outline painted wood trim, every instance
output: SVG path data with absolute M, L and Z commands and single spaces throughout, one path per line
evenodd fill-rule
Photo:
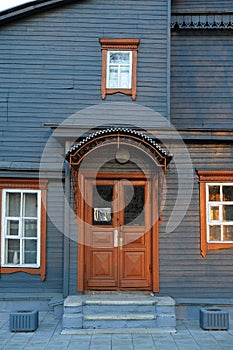
M 84 221 L 85 211 L 84 199 L 82 195 L 85 190 L 85 180 L 89 181 L 93 178 L 93 174 L 89 173 L 79 173 L 77 177 L 74 176 L 76 183 L 74 187 L 75 189 L 76 216 L 78 224 L 78 268 L 77 291 L 80 292 L 84 292 L 85 288 L 85 278 L 84 280 L 85 272 L 85 254 L 84 235 L 84 231 L 85 219 Z M 159 223 L 158 218 L 159 214 L 158 209 L 158 178 L 153 179 L 151 184 L 152 188 L 152 211 L 151 218 L 155 223 L 151 229 L 151 261 L 152 275 L 151 273 L 152 281 L 152 288 L 153 292 L 159 292 Z M 109 179 L 113 180 L 117 178 L 130 178 L 133 180 L 144 180 L 149 179 L 149 174 L 133 173 L 120 173 L 104 172 L 98 174 L 98 179 L 101 180 Z M 78 187 L 77 180 L 78 177 L 80 177 Z M 72 169 L 72 172 L 76 172 L 76 170 Z
M 104 99 L 105 99 L 107 92 L 106 93 L 107 87 L 106 89 L 107 77 L 107 49 L 102 48 L 102 72 L 101 89 L 101 98 Z
M 133 174 L 129 172 L 120 172 L 122 173 L 116 172 L 98 172 L 98 179 L 107 179 L 105 180 L 112 179 L 123 179 L 127 177 L 133 180 L 141 180 L 148 179 L 151 177 L 151 173 L 149 172 L 142 172 L 144 173 L 138 172 L 134 172 Z M 96 172 L 90 172 L 92 171 L 88 172 L 79 172 L 80 175 L 80 173 L 87 179 L 94 179 L 96 176 Z M 77 170 L 72 170 L 75 172 L 77 172 Z
M 233 170 L 198 170 L 197 172 L 199 176 L 200 180 L 200 182 L 233 182 Z
M 2 208 L 2 189 L 10 189 L 14 188 L 23 189 L 34 189 L 41 190 L 41 225 L 40 256 L 40 268 L 16 267 L 1 267 L 0 272 L 2 274 L 11 274 L 17 272 L 23 272 L 34 275 L 40 275 L 41 281 L 44 281 L 46 278 L 46 198 L 47 186 L 48 182 L 47 180 L 23 179 L 9 179 L 5 178 L 0 180 L 0 211 Z
M 171 29 L 175 31 L 176 30 L 188 30 L 193 29 L 198 30 L 196 29 L 214 30 L 218 29 L 223 30 L 221 29 L 228 30 L 233 30 L 233 13 L 180 13 L 178 14 L 173 14 L 171 21 Z
M 159 268 L 159 223 L 160 213 L 158 203 L 159 199 L 158 186 L 158 177 L 156 176 L 153 180 L 151 184 L 152 188 L 152 215 L 151 219 L 154 224 L 153 225 L 151 229 L 152 247 L 152 253 L 151 251 L 152 257 L 152 291 L 156 293 L 159 292 L 160 286 L 160 282 L 159 277 L 160 279 Z
M 101 95 L 102 99 L 105 99 L 107 94 L 122 93 L 128 95 L 132 95 L 132 100 L 136 100 L 137 73 L 137 52 L 139 43 L 139 39 L 116 38 L 110 39 L 112 38 L 101 38 L 100 43 L 102 47 L 102 74 L 101 91 Z M 132 51 L 132 72 L 131 85 L 131 89 L 124 89 L 120 88 L 112 89 L 107 88 L 107 80 L 106 82 L 107 76 L 107 53 L 109 50 Z
M 46 228 L 47 216 L 46 218 L 47 210 L 47 203 L 46 199 L 47 195 L 46 187 L 42 189 L 41 190 L 41 202 L 42 200 L 41 207 L 41 250 L 40 254 L 41 254 L 40 260 L 41 258 L 40 268 L 40 272 L 41 280 L 44 281 L 46 277 L 46 233 Z
M 199 193 L 200 199 L 200 248 L 202 257 L 206 257 L 208 251 L 212 250 L 216 250 L 233 248 L 233 243 L 211 243 L 207 242 L 207 228 L 206 205 L 206 183 L 217 182 L 221 183 L 226 182 L 233 182 L 233 170 L 198 170 L 197 172 L 199 176 L 200 182 L 200 195 Z
M 70 165 L 74 167 L 78 167 L 83 158 L 89 153 L 99 148 L 105 147 L 106 145 L 113 144 L 117 144 L 118 146 L 120 140 L 121 145 L 125 145 L 133 147 L 138 149 L 145 153 L 150 157 L 153 162 L 155 162 L 156 166 L 160 166 L 164 168 L 164 171 L 171 160 L 172 156 L 157 143 L 156 140 L 140 132 L 130 129 L 121 127 L 119 128 L 110 128 L 103 130 L 97 131 L 88 136 L 87 137 L 70 148 L 66 155 L 66 159 L 69 161 Z M 150 152 L 144 150 L 141 146 L 142 143 Z
M 85 267 L 84 263 L 85 259 L 84 230 L 84 224 L 85 226 L 84 220 L 85 212 L 84 199 L 82 195 L 84 192 L 85 185 L 84 180 L 84 176 L 81 174 L 79 174 L 80 179 L 79 181 L 79 185 L 81 185 L 77 187 L 78 192 L 75 194 L 76 210 L 76 215 L 78 226 L 78 233 L 77 231 L 78 239 L 78 270 L 77 291 L 79 292 L 83 292 L 84 290 L 84 279 Z
M 206 218 L 206 186 L 205 182 L 201 182 L 200 185 L 200 242 L 201 254 L 204 258 L 206 256 L 207 252 L 207 234 L 206 225 L 207 227 Z

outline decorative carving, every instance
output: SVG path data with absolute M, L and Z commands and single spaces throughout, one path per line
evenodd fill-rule
M 66 158 L 70 163 L 71 166 L 77 167 L 80 163 L 84 156 L 91 150 L 102 145 L 106 144 L 116 143 L 118 144 L 119 140 L 123 143 L 130 144 L 134 147 L 138 147 L 142 150 L 142 145 L 149 151 L 147 155 L 151 154 L 152 157 L 157 160 L 158 165 L 160 165 L 165 169 L 168 163 L 171 161 L 172 157 L 157 143 L 155 139 L 140 132 L 132 129 L 126 128 L 108 128 L 108 129 L 96 131 L 91 134 L 79 142 L 75 145 L 71 147 L 66 156 Z
M 138 39 L 119 38 L 113 38 L 115 39 L 107 38 L 102 38 L 101 37 L 100 42 L 102 46 L 102 49 L 116 49 L 133 50 L 137 50 L 140 40 Z
M 233 182 L 233 170 L 198 170 L 197 172 L 199 176 L 200 180 L 200 182 Z
M 233 13 L 212 14 L 210 13 L 206 14 L 200 13 L 195 13 L 191 14 L 182 14 L 172 15 L 171 22 L 171 30 L 179 30 L 200 29 L 224 29 L 229 30 L 233 29 Z

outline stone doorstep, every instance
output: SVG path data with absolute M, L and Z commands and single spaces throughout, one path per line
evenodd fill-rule
M 107 334 L 159 334 L 176 333 L 176 329 L 167 327 L 162 328 L 122 328 L 118 329 L 114 328 L 115 329 L 63 329 L 61 332 L 62 335 L 86 335 Z
M 94 320 L 92 321 L 101 320 L 154 320 L 156 319 L 156 315 L 148 314 L 118 314 L 108 315 L 104 314 L 106 315 L 86 315 L 84 316 L 84 320 Z
M 145 297 L 127 294 L 117 295 L 72 295 L 67 297 L 64 302 L 63 327 L 62 334 L 109 334 L 113 333 L 120 334 L 138 333 L 145 334 L 152 333 L 175 332 L 176 320 L 174 309 L 175 303 L 173 299 L 169 297 L 161 297 L 149 296 Z M 140 312 L 136 305 L 148 308 L 148 312 L 142 309 Z M 119 313 L 114 313 L 115 307 L 120 307 Z M 101 310 L 101 307 L 109 308 L 106 312 Z M 112 328 L 108 327 L 108 322 L 112 323 Z M 136 306 L 135 311 L 132 311 L 132 306 Z M 91 309 L 87 313 L 86 307 Z M 129 321 L 129 327 L 126 326 Z M 92 307 L 95 308 L 93 313 Z M 144 321 L 145 327 L 143 325 Z
M 83 305 L 83 296 L 71 295 L 72 296 L 68 296 L 64 301 L 64 307 L 72 307 L 70 308 L 74 307 L 81 306 Z
M 109 296 L 100 294 L 100 295 L 87 296 L 85 295 L 72 295 L 67 297 L 64 302 L 64 307 L 75 307 L 85 305 L 147 305 L 168 306 L 175 306 L 175 301 L 170 297 L 143 297 L 141 296 L 137 297 L 133 295 L 132 296 L 123 294 L 119 296 L 119 295 L 114 297 L 110 294 Z
M 147 306 L 156 305 L 156 301 L 154 300 L 92 300 L 88 299 L 83 301 L 84 305 L 140 305 Z

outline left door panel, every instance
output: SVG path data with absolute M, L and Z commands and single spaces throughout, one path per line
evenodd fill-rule
M 117 259 L 117 250 L 114 246 L 114 234 L 116 234 L 114 227 L 117 227 L 114 207 L 115 191 L 115 181 L 99 180 L 98 181 L 86 180 L 85 193 L 86 202 L 85 213 L 86 220 L 85 227 L 85 285 L 86 289 L 111 288 L 116 288 L 118 284 Z

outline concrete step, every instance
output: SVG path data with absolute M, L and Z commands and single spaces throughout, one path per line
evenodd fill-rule
M 106 334 L 152 334 L 175 333 L 177 329 L 173 328 L 166 328 L 162 329 L 158 328 L 146 328 L 142 327 L 144 328 L 118 328 L 110 329 L 112 328 L 106 329 L 63 329 L 60 334 L 69 335 L 87 335 Z
M 153 329 L 173 331 L 175 330 L 176 323 L 175 310 L 175 304 L 173 299 L 168 297 L 164 297 L 146 296 L 125 294 L 111 295 L 97 295 L 85 296 L 87 295 L 71 296 L 67 297 L 64 303 L 63 326 L 63 333 L 69 334 L 74 334 L 75 330 L 88 329 L 100 329 L 105 330 L 112 329 Z
M 102 315 L 90 315 L 84 316 L 84 320 L 120 320 L 118 319 L 125 320 L 155 320 L 156 318 L 156 316 L 152 314 L 118 314 L 120 315 L 112 314 L 107 314 L 109 315 L 104 314 Z
M 126 328 L 154 328 L 156 319 L 155 315 L 141 314 L 120 314 L 116 315 L 90 315 L 84 316 L 83 321 L 83 329 L 105 329 Z
M 113 314 L 130 313 L 128 314 L 141 313 L 150 313 L 154 314 L 155 312 L 156 300 L 153 298 L 139 297 L 141 298 L 124 297 L 106 298 L 106 296 L 101 298 L 95 297 L 88 297 L 84 299 L 83 303 L 84 307 L 83 310 L 84 314 L 93 314 L 97 313 L 106 314 L 112 313 Z

